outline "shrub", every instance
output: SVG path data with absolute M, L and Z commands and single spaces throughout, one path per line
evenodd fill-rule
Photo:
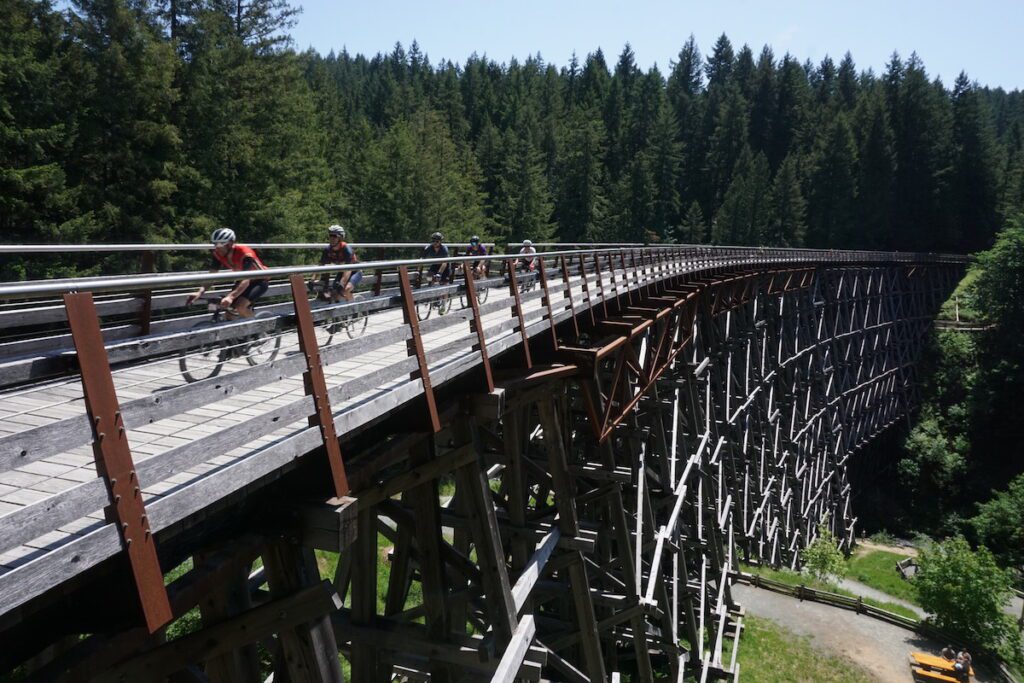
M 818 580 L 825 581 L 842 578 L 846 572 L 845 559 L 836 538 L 829 530 L 826 525 L 819 525 L 817 538 L 801 552 L 801 558 L 807 571 Z
M 1009 572 L 1000 568 L 990 552 L 983 545 L 973 552 L 964 537 L 957 536 L 922 550 L 915 582 L 922 607 L 933 615 L 938 627 L 973 644 L 999 653 L 1006 659 L 1017 662 L 1021 660 L 1020 639 L 1013 617 L 1003 612 L 1003 607 L 1008 604 L 1011 593 L 1012 580 Z

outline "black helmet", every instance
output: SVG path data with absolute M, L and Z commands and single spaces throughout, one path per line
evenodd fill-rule
M 474 235 L 469 239 L 470 244 L 477 244 L 480 242 L 480 238 L 478 235 Z
M 431 241 L 443 241 L 443 237 L 442 233 L 438 232 L 434 232 L 431 236 Z

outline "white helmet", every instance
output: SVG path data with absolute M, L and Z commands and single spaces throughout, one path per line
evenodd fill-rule
M 532 241 L 528 239 L 525 239 L 522 244 L 523 244 L 524 247 L 528 247 L 532 246 Z
M 345 236 L 345 230 L 341 225 L 335 224 L 328 227 L 328 232 L 331 237 L 336 235 L 342 238 L 346 237 Z
M 210 240 L 214 245 L 225 244 L 236 240 L 236 236 L 233 230 L 226 228 L 221 228 L 214 231 L 211 236 Z

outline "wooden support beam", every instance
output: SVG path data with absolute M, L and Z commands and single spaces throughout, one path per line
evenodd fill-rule
M 358 505 L 356 499 L 351 497 L 336 497 L 320 502 L 301 503 L 296 510 L 297 519 L 301 532 L 302 544 L 313 548 L 337 552 L 343 552 L 356 538 Z
M 192 663 L 202 662 L 245 645 L 322 617 L 341 607 L 341 603 L 329 582 L 325 581 L 290 595 L 276 600 L 231 618 L 216 625 L 188 635 L 144 653 L 97 676 L 96 683 L 118 683 L 126 681 L 158 680 Z
M 288 677 L 294 683 L 343 683 L 343 676 L 337 655 L 338 650 L 328 616 L 322 613 L 309 621 L 292 625 L 278 633 Z M 279 540 L 269 544 L 263 556 L 268 582 L 272 596 L 276 599 L 321 584 L 317 563 L 312 549 Z M 332 603 L 340 607 L 340 602 L 329 582 L 323 582 L 331 593 Z

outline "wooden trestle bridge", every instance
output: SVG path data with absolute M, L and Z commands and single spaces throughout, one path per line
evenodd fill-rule
M 341 681 L 418 680 L 615 680 L 621 672 L 643 682 L 663 671 L 676 680 L 734 679 L 743 611 L 730 594 L 731 574 L 742 557 L 791 567 L 823 521 L 848 545 L 855 531 L 846 469 L 862 445 L 915 405 L 914 362 L 937 311 L 962 274 L 964 258 L 931 254 L 697 247 L 591 247 L 546 251 L 537 272 L 508 272 L 509 256 L 494 256 L 486 278 L 462 276 L 466 259 L 450 259 L 461 274 L 451 286 L 419 286 L 422 261 L 363 262 L 365 292 L 354 303 L 312 304 L 302 279 L 346 268 L 285 267 L 266 271 L 273 283 L 257 319 L 215 325 L 183 303 L 198 283 L 229 284 L 232 274 L 169 273 L 0 284 L 0 673 L 37 681 Z M 337 315 L 369 315 L 363 335 L 338 334 Z M 189 383 L 181 374 L 223 351 L 213 376 Z M 450 313 L 419 320 L 431 301 L 454 304 Z M 338 566 L 318 561 L 315 549 L 337 552 Z M 185 617 L 191 624 L 169 639 L 166 627 Z

